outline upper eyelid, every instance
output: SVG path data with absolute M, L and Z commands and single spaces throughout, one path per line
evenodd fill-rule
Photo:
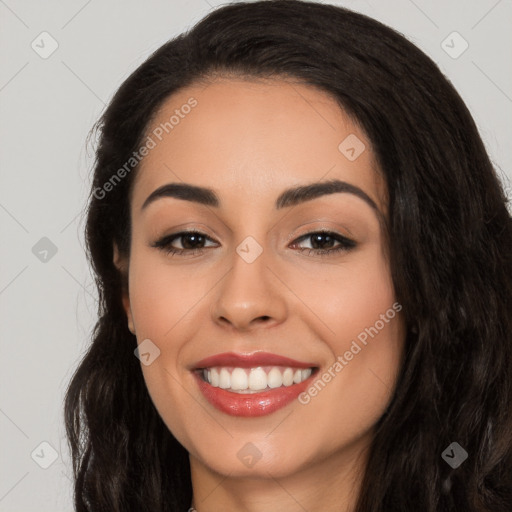
M 347 236 L 332 229 L 322 228 L 316 228 L 308 231 L 300 235 L 294 234 L 286 239 L 288 243 L 301 241 L 309 236 L 319 233 L 332 234 L 339 238 L 347 240 L 356 243 L 356 241 L 351 237 Z M 160 240 L 164 240 L 173 241 L 189 234 L 198 234 L 216 243 L 220 243 L 208 234 L 198 229 L 191 229 L 189 230 L 184 230 L 161 237 Z

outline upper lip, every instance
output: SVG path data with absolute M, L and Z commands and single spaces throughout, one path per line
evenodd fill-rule
M 209 368 L 217 366 L 225 366 L 247 368 L 252 368 L 260 366 L 281 366 L 301 368 L 311 368 L 316 366 L 315 363 L 300 361 L 268 352 L 257 352 L 249 354 L 245 353 L 226 352 L 207 357 L 199 361 L 193 365 L 193 369 L 198 369 Z

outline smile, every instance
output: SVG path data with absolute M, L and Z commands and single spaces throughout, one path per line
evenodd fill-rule
M 290 367 L 270 366 L 264 367 L 249 368 L 231 367 L 216 367 L 203 369 L 201 375 L 204 381 L 215 387 L 242 394 L 249 394 L 282 387 L 288 387 L 303 382 L 311 376 L 313 368 L 295 369 Z
M 316 365 L 291 359 L 285 357 L 267 353 L 256 353 L 251 355 L 226 353 L 213 356 L 196 363 L 193 372 L 200 390 L 205 398 L 220 411 L 233 416 L 252 417 L 266 415 L 284 407 L 294 400 L 308 386 L 311 379 L 318 369 Z

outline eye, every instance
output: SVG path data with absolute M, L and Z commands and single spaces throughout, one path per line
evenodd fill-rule
M 305 234 L 295 240 L 291 247 L 309 239 L 313 248 L 303 247 L 298 249 L 301 253 L 306 252 L 311 255 L 318 255 L 322 256 L 351 250 L 358 245 L 354 241 L 344 236 L 334 232 L 321 230 Z M 166 254 L 189 255 L 199 254 L 206 248 L 204 244 L 208 241 L 216 242 L 204 233 L 197 231 L 185 231 L 166 236 L 155 242 L 151 246 L 159 249 L 165 252 Z M 176 247 L 175 243 L 180 240 L 181 247 Z
M 202 232 L 196 231 L 185 231 L 166 236 L 151 245 L 163 251 L 168 254 L 181 254 L 185 253 L 190 254 L 196 254 L 201 252 L 204 248 L 203 244 L 208 240 L 213 240 Z M 181 248 L 174 246 L 175 241 L 182 239 Z
M 301 253 L 306 251 L 309 254 L 318 255 L 323 256 L 350 250 L 357 246 L 356 242 L 344 236 L 334 232 L 323 230 L 320 231 L 312 232 L 303 235 L 294 242 L 294 245 L 303 241 L 310 240 L 313 247 L 312 248 L 304 247 L 298 249 Z M 333 247 L 337 243 L 339 244 Z

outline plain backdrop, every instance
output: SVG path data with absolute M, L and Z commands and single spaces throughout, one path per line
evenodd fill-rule
M 93 148 L 86 143 L 88 133 L 121 82 L 156 48 L 192 25 L 221 3 L 213 0 L 123 0 L 74 0 L 68 1 L 0 0 L 0 184 L 0 226 L 1 230 L 0 299 L 1 378 L 0 391 L 0 512 L 60 512 L 72 510 L 71 466 L 63 424 L 63 397 L 65 388 L 86 347 L 96 316 L 96 293 L 83 249 L 84 205 L 90 185 Z M 343 0 L 327 2 L 348 7 L 380 20 L 401 32 L 430 56 L 459 91 L 473 115 L 493 161 L 504 180 L 512 179 L 512 29 L 512 2 L 508 0 Z

